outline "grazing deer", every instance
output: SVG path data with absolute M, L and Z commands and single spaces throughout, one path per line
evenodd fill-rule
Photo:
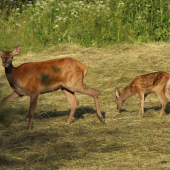
M 2 63 L 5 70 L 6 77 L 8 81 L 14 92 L 2 100 L 1 109 L 5 103 L 23 96 L 30 96 L 29 120 L 29 124 L 28 129 L 31 130 L 32 124 L 32 120 L 36 105 L 38 97 L 41 94 L 50 92 L 55 91 L 61 88 L 68 100 L 71 106 L 71 110 L 67 121 L 68 125 L 70 123 L 72 118 L 75 113 L 77 107 L 78 107 L 79 103 L 74 94 L 76 92 L 82 93 L 90 96 L 94 99 L 97 113 L 97 116 L 101 122 L 104 122 L 104 119 L 101 114 L 99 105 L 98 94 L 98 90 L 94 89 L 88 87 L 83 84 L 83 79 L 86 75 L 88 71 L 87 67 L 78 61 L 72 58 L 66 58 L 50 60 L 49 61 L 25 63 L 15 68 L 12 63 L 13 56 L 19 53 L 21 49 L 22 45 L 18 45 L 12 52 L 4 52 L 0 50 L 0 54 L 2 59 Z
M 162 116 L 168 102 L 167 98 L 169 98 L 170 100 L 170 93 L 168 90 L 168 88 L 170 84 L 170 74 L 169 74 L 165 72 L 156 72 L 152 73 L 144 75 L 140 75 L 136 77 L 135 78 L 131 83 L 131 84 L 124 89 L 121 93 L 118 92 L 120 91 L 116 88 L 115 92 L 116 96 L 117 109 L 120 110 L 127 99 L 132 96 L 135 96 L 140 98 L 139 109 L 138 115 L 140 115 L 140 113 L 144 113 L 144 101 L 147 95 L 151 93 L 155 93 L 156 92 L 162 102 L 162 107 L 159 116 Z

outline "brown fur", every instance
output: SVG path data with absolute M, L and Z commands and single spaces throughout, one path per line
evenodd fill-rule
M 170 85 L 170 74 L 169 74 L 165 72 L 156 72 L 148 74 L 137 76 L 131 83 L 131 84 L 120 93 L 119 92 L 117 88 L 115 92 L 116 94 L 116 99 L 117 107 L 118 111 L 122 107 L 124 102 L 130 97 L 134 95 L 135 96 L 140 98 L 139 110 L 138 115 L 139 115 L 144 112 L 144 101 L 147 95 L 151 93 L 157 93 L 162 102 L 162 108 L 159 115 L 162 116 L 168 102 L 167 97 L 170 99 L 170 94 L 168 90 L 168 86 Z
M 68 100 L 71 106 L 71 110 L 68 118 L 66 123 L 70 123 L 75 111 L 78 106 L 78 102 L 73 92 L 77 92 L 81 93 L 86 94 L 94 98 L 95 103 L 97 112 L 97 116 L 101 122 L 105 122 L 101 114 L 99 105 L 98 96 L 98 90 L 94 89 L 88 87 L 83 84 L 83 77 L 87 74 L 88 70 L 87 66 L 84 65 L 78 61 L 72 58 L 65 58 L 46 61 L 40 62 L 25 63 L 17 67 L 13 67 L 12 62 L 13 56 L 20 52 L 22 46 L 18 46 L 11 52 L 4 52 L 0 50 L 0 54 L 2 59 L 3 65 L 5 68 L 5 73 L 8 81 L 11 87 L 13 88 L 14 92 L 4 99 L 3 100 L 1 106 L 1 110 L 3 104 L 7 102 L 15 99 L 22 96 L 30 96 L 29 122 L 29 126 L 28 128 L 30 131 L 32 124 L 32 120 L 37 101 L 39 95 L 45 93 L 51 92 L 60 89 L 62 89 Z

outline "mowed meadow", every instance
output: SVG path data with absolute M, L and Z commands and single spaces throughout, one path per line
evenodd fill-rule
M 170 51 L 169 34 L 170 23 L 169 16 L 170 5 L 168 0 L 119 1 L 115 0 L 105 0 L 101 1 L 95 0 L 74 1 L 70 0 L 63 1 L 59 0 L 21 0 L 23 1 L 11 0 L 9 1 L 3 0 L 0 3 L 0 49 L 6 51 L 12 51 L 17 45 L 22 45 L 22 49 L 20 54 L 15 56 L 12 63 L 16 67 L 23 63 L 41 61 L 66 57 L 71 57 L 81 62 L 89 68 L 88 74 L 84 79 L 84 83 L 88 86 L 99 90 L 99 99 L 101 112 L 105 120 L 106 124 L 100 123 L 96 115 L 96 110 L 94 101 L 91 97 L 78 93 L 75 94 L 79 102 L 79 106 L 70 125 L 65 124 L 70 111 L 70 105 L 65 96 L 61 90 L 45 94 L 39 96 L 33 120 L 33 127 L 31 131 L 27 131 L 28 123 L 29 97 L 23 97 L 7 103 L 0 114 L 0 169 L 5 170 L 51 170 L 56 169 L 67 170 L 80 169 L 87 170 L 92 169 L 96 170 L 109 169 L 107 170 L 134 169 L 170 169 L 170 137 L 169 133 L 170 129 L 170 104 L 168 104 L 164 114 L 160 119 L 159 115 L 161 107 L 161 102 L 159 98 L 156 94 L 152 94 L 148 95 L 145 101 L 145 111 L 143 115 L 137 117 L 139 106 L 139 98 L 133 97 L 129 98 L 125 103 L 121 111 L 117 111 L 117 106 L 115 102 L 115 88 L 117 87 L 121 92 L 137 75 L 146 74 L 158 71 L 164 71 L 170 73 L 169 58 Z M 0 101 L 13 91 L 6 78 L 2 63 L 0 60 Z
M 70 125 L 66 125 L 66 121 L 70 110 L 70 106 L 65 96 L 61 90 L 55 92 L 44 94 L 39 97 L 33 121 L 33 130 L 27 131 L 28 123 L 29 97 L 20 98 L 5 105 L 1 114 L 1 118 L 0 137 L 0 169 L 166 169 L 170 168 L 170 149 L 169 145 L 170 141 L 169 137 L 170 125 L 169 115 L 170 109 L 169 103 L 165 112 L 161 119 L 158 115 L 161 108 L 161 102 L 156 94 L 152 94 L 148 95 L 145 101 L 145 112 L 142 116 L 137 116 L 139 105 L 139 98 L 132 97 L 126 101 L 120 114 L 116 109 L 114 89 L 117 87 L 121 90 L 125 88 L 133 79 L 137 75 L 149 73 L 156 71 L 165 71 L 170 73 L 169 61 L 169 54 L 170 44 L 166 43 L 157 44 L 153 43 L 151 44 L 115 45 L 107 46 L 102 48 L 92 47 L 87 48 L 72 44 L 59 45 L 48 49 L 39 54 L 33 53 L 21 54 L 14 57 L 14 67 L 26 62 L 39 61 L 64 57 L 73 57 L 89 67 L 89 71 L 87 76 L 84 80 L 85 84 L 99 90 L 99 95 L 101 111 L 106 120 L 105 124 L 99 122 L 97 117 L 93 99 L 88 96 L 82 94 L 76 93 L 76 96 L 80 103 L 75 115 Z M 12 91 L 4 75 L 4 69 L 1 65 L 0 70 L 1 84 L 1 97 L 5 97 Z

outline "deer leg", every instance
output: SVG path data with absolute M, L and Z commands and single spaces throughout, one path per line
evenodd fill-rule
M 170 92 L 167 90 L 165 90 L 165 95 L 170 101 Z
M 139 110 L 138 114 L 139 116 L 141 112 L 143 115 L 144 111 L 144 100 L 145 96 L 144 98 L 144 93 L 140 92 L 142 93 L 139 93 L 140 100 L 139 105 Z
M 166 94 L 166 95 L 169 93 L 164 93 L 163 91 L 157 91 L 157 94 L 162 102 L 162 107 L 160 112 L 159 117 L 161 117 L 165 109 L 167 104 L 168 104 L 168 101 L 165 95 Z
M 29 123 L 28 130 L 31 130 L 32 124 L 32 120 L 34 113 L 37 102 L 37 101 L 39 94 L 33 94 L 35 95 L 31 95 L 30 98 L 30 102 L 29 115 Z
M 69 91 L 65 89 L 62 89 L 68 100 L 71 106 L 71 110 L 69 116 L 67 120 L 67 124 L 70 124 L 71 120 L 74 115 L 77 108 L 79 104 L 79 103 L 74 94 L 74 93 Z
M 2 100 L 0 107 L 0 113 L 2 110 L 2 106 L 3 108 L 4 104 L 8 102 L 18 98 L 22 96 L 19 95 L 15 92 L 12 93 L 8 96 Z
M 165 91 L 165 95 L 170 101 L 170 93 L 167 88 Z
M 101 114 L 100 109 L 98 95 L 98 90 L 96 89 L 90 88 L 86 86 L 83 84 L 82 85 L 74 87 L 69 88 L 70 90 L 76 92 L 84 94 L 91 96 L 94 100 L 96 108 L 97 114 L 98 119 L 102 122 L 106 122 L 105 121 Z
M 148 94 L 145 94 L 144 97 L 144 102 L 146 98 Z

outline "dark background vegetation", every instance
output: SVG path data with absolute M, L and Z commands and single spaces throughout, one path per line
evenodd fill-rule
M 142 0 L 144 1 L 136 0 L 137 1 L 130 0 L 122 1 L 112 0 L 94 1 L 96 0 L 76 1 L 68 0 L 64 1 L 60 0 L 54 1 L 30 1 L 26 0 L 20 1 L 15 0 L 11 1 L 3 0 L 0 4 L 1 11 L 0 15 L 1 21 L 0 33 L 1 43 L 1 47 L 5 48 L 10 48 L 9 46 L 13 44 L 18 44 L 19 42 L 25 45 L 25 49 L 30 48 L 33 50 L 40 49 L 40 51 L 46 47 L 54 46 L 60 43 L 73 42 L 85 46 L 93 46 L 105 44 L 126 43 L 145 42 L 145 43 L 161 41 L 169 42 L 170 38 L 170 4 L 169 0 Z M 9 40 L 7 45 L 6 38 Z

